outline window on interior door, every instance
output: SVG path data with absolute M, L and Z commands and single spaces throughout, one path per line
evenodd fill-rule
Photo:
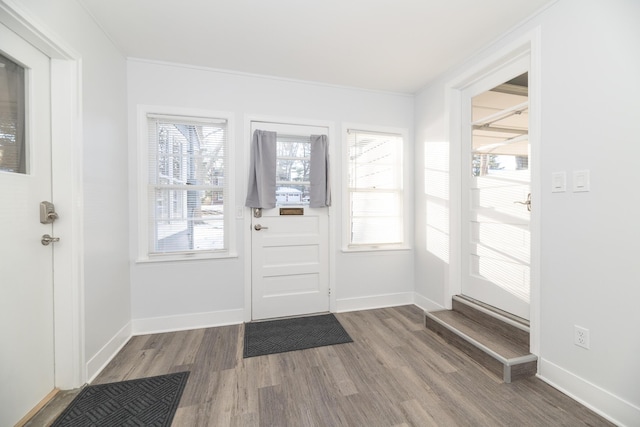
M 224 118 L 205 118 L 152 114 L 146 115 L 147 127 L 147 169 L 148 173 L 147 190 L 147 256 L 152 257 L 161 255 L 216 254 L 228 252 L 230 205 L 228 182 L 228 120 Z
M 348 249 L 364 250 L 387 249 L 406 245 L 404 216 L 406 202 L 403 186 L 403 134 L 389 133 L 363 130 L 347 129 L 347 162 L 348 166 L 347 201 L 349 222 L 348 227 Z
M 0 53 L 0 171 L 24 174 L 28 173 L 26 155 L 27 151 L 25 134 L 25 68 Z
M 309 177 L 311 144 L 309 135 L 277 135 L 276 180 L 276 206 L 293 205 L 309 205 L 309 200 L 310 182 Z

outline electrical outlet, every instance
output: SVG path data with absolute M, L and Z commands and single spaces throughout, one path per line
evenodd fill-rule
M 580 326 L 574 325 L 574 344 L 583 348 L 588 349 L 590 348 L 590 339 L 589 330 Z

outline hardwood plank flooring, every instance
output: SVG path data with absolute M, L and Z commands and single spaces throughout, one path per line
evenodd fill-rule
M 424 426 L 583 426 L 611 426 L 609 422 L 536 378 L 525 379 L 509 384 L 502 383 L 486 370 L 423 326 L 423 312 L 414 305 L 337 314 L 339 320 L 353 339 L 353 343 L 244 359 L 242 357 L 243 325 L 133 337 L 93 383 L 97 384 L 189 370 L 191 374 L 172 426 Z

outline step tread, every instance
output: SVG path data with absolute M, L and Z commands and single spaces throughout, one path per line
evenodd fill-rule
M 485 326 L 456 311 L 448 310 L 430 312 L 429 315 L 435 317 L 455 329 L 487 347 L 504 358 L 511 359 L 529 355 L 530 353 L 528 347 L 518 342 L 512 340 L 498 333 L 493 329 Z

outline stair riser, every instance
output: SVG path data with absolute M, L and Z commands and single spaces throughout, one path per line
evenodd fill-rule
M 460 302 L 453 299 L 453 310 L 457 311 L 483 325 L 490 327 L 503 336 L 513 341 L 529 347 L 529 333 L 514 326 L 508 324 L 468 305 Z

